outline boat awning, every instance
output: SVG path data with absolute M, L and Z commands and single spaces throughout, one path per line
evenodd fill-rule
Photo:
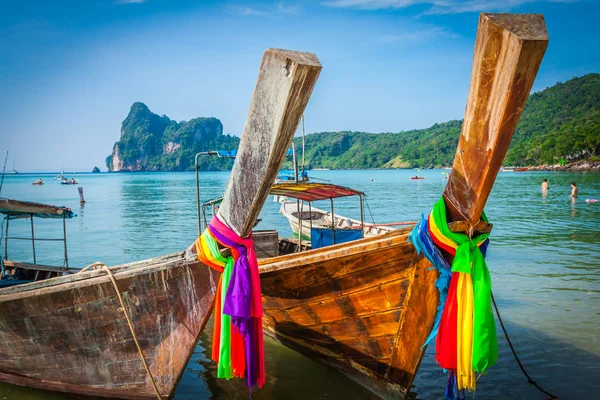
M 8 219 L 28 218 L 32 215 L 39 218 L 71 218 L 77 216 L 71 210 L 70 208 L 31 202 L 15 200 L 4 198 L 0 198 L 0 214 L 6 215 Z
M 312 201 L 330 199 L 351 196 L 361 196 L 365 193 L 341 186 L 330 184 L 301 182 L 303 183 L 282 183 L 274 184 L 270 190 L 270 194 L 275 195 L 285 196 L 305 201 Z

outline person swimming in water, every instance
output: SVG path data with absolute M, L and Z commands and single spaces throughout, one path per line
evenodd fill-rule
M 572 182 L 571 185 L 572 190 L 571 193 L 570 198 L 571 196 L 574 200 L 578 195 L 578 187 L 577 187 L 575 182 Z
M 549 185 L 547 179 L 544 179 L 544 180 L 541 186 L 542 192 L 543 195 L 547 196 L 548 194 L 549 189 Z

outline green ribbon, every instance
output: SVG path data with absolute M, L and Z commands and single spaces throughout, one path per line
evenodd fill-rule
M 432 213 L 436 226 L 446 238 L 458 245 L 452 267 L 452 272 L 468 273 L 472 275 L 474 295 L 473 336 L 472 367 L 477 373 L 482 373 L 488 368 L 494 365 L 498 357 L 498 348 L 495 323 L 491 305 L 491 279 L 487 265 L 479 247 L 489 236 L 489 233 L 484 233 L 472 238 L 465 234 L 452 232 L 448 229 L 445 203 L 442 197 L 433 208 Z M 489 222 L 484 211 L 480 219 L 485 222 Z

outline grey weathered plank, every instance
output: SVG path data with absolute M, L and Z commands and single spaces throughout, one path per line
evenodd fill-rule
M 238 234 L 245 237 L 249 234 L 267 197 L 270 188 L 275 179 L 311 94 L 322 67 L 315 54 L 276 49 L 267 49 L 264 54 L 252 100 L 237 155 L 218 215 L 224 222 Z

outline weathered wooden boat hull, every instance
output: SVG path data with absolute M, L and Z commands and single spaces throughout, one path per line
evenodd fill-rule
M 261 283 L 263 293 L 264 329 L 267 334 L 286 345 L 332 366 L 382 397 L 395 397 L 408 391 L 417 372 L 423 353 L 421 348 L 432 327 L 438 302 L 438 293 L 434 285 L 437 275 L 427 260 L 418 257 L 414 248 L 407 240 L 411 228 L 405 228 L 385 235 L 260 261 Z
M 15 384 L 51 390 L 105 397 L 145 399 L 156 399 L 156 395 L 140 357 L 113 285 L 105 271 L 100 269 L 0 290 L 0 380 Z M 114 268 L 114 274 L 137 337 L 162 398 L 171 397 L 214 306 L 214 297 L 218 276 L 217 272 L 197 262 L 186 260 L 180 254 Z

